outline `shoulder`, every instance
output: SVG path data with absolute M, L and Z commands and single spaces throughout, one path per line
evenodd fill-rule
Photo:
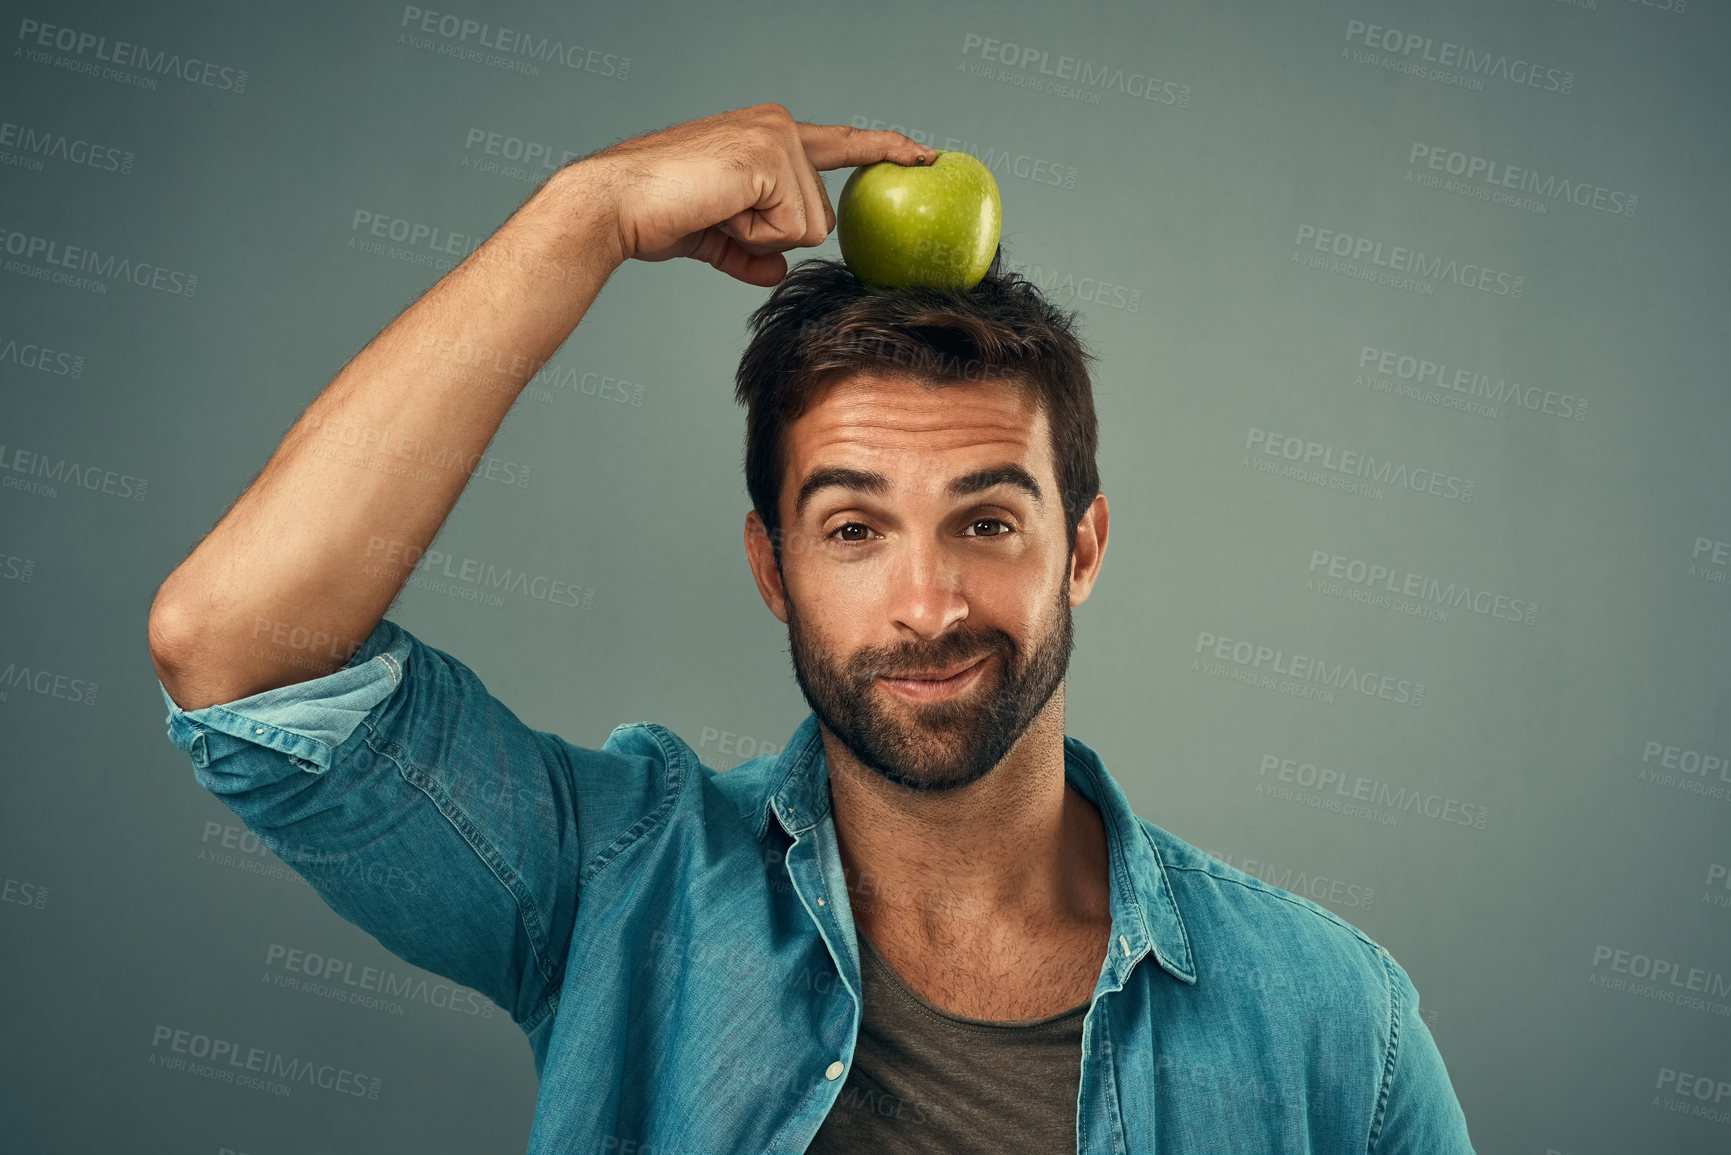
M 649 720 L 618 725 L 608 736 L 604 748 L 612 752 L 649 758 L 666 770 L 666 788 L 669 794 L 681 796 L 681 802 L 718 813 L 732 811 L 744 819 L 760 813 L 767 801 L 777 763 L 776 755 L 758 756 L 726 770 L 709 766 L 686 740 L 669 728 Z
M 1253 1066 L 1277 1055 L 1267 1076 L 1279 1087 L 1302 1079 L 1302 1101 L 1331 1103 L 1324 1125 L 1338 1127 L 1360 1149 L 1378 1150 L 1472 1152 L 1465 1123 L 1434 1040 L 1419 1014 L 1419 996 L 1409 976 L 1389 951 L 1358 927 L 1306 897 L 1274 885 L 1205 852 L 1138 816 L 1138 821 L 1158 856 L 1194 951 L 1197 982 L 1184 992 L 1207 1039 L 1198 1043 Z
M 1269 976 L 1278 975 L 1296 983 L 1306 974 L 1318 981 L 1342 982 L 1382 1003 L 1393 981 L 1393 961 L 1386 949 L 1357 926 L 1305 896 L 1281 888 L 1229 864 L 1138 815 L 1137 820 L 1159 855 L 1187 932 L 1195 942 L 1202 970 L 1253 968 Z

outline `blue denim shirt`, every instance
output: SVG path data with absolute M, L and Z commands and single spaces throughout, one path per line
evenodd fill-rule
M 781 752 L 716 772 L 673 732 L 649 722 L 618 726 L 597 750 L 527 727 L 460 662 L 385 619 L 340 671 L 229 703 L 182 712 L 164 690 L 169 737 L 192 757 L 195 776 L 338 912 L 404 960 L 480 991 L 510 1013 L 528 1037 L 540 1082 L 529 1152 L 649 1155 L 803 1152 L 844 1087 L 861 1015 L 859 950 L 831 812 L 825 754 L 815 716 L 808 716 Z M 1066 735 L 1065 776 L 1101 813 L 1109 852 L 1111 943 L 1084 1021 L 1076 1151 L 1090 1155 L 1207 1155 L 1284 1152 L 1450 1155 L 1472 1152 L 1464 1119 L 1409 977 L 1384 948 L 1328 910 L 1231 867 L 1136 815 L 1098 755 Z

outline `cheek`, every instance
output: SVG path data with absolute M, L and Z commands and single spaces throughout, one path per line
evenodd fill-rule
M 797 601 L 803 618 L 820 620 L 830 632 L 859 628 L 883 616 L 884 608 L 896 589 L 894 576 L 875 560 L 840 562 L 820 555 L 807 558 L 791 567 L 784 567 L 784 586 Z
M 970 601 L 973 617 L 983 620 L 989 617 L 994 625 L 1019 636 L 1029 636 L 1048 628 L 1057 602 L 1064 595 L 1061 587 L 1054 587 L 1044 575 L 1018 578 L 1012 574 L 980 585 Z
M 783 586 L 789 609 L 790 626 L 797 628 L 805 647 L 823 652 L 833 663 L 840 664 L 836 655 L 850 653 L 866 630 L 867 624 L 880 616 L 872 606 L 848 589 L 809 569 L 803 572 L 784 571 Z

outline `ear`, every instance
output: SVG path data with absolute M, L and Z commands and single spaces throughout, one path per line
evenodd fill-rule
M 785 593 L 780 572 L 776 564 L 773 547 L 766 527 L 754 508 L 747 516 L 744 531 L 744 540 L 748 561 L 761 597 L 774 615 L 785 624 L 788 620 Z
M 1079 522 L 1070 575 L 1070 606 L 1078 606 L 1086 600 L 1100 572 L 1107 543 L 1109 516 L 1107 496 L 1099 491 Z

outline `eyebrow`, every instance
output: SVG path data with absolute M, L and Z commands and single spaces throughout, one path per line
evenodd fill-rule
M 815 494 L 826 488 L 840 488 L 882 497 L 891 489 L 890 480 L 883 474 L 875 471 L 837 466 L 819 467 L 808 475 L 800 486 L 796 500 L 795 519 L 800 517 Z M 1043 507 L 1043 492 L 1037 480 L 1022 466 L 1011 462 L 987 467 L 953 478 L 946 488 L 947 497 L 956 498 L 966 497 L 1006 484 L 1019 488 L 1031 496 L 1035 503 Z

